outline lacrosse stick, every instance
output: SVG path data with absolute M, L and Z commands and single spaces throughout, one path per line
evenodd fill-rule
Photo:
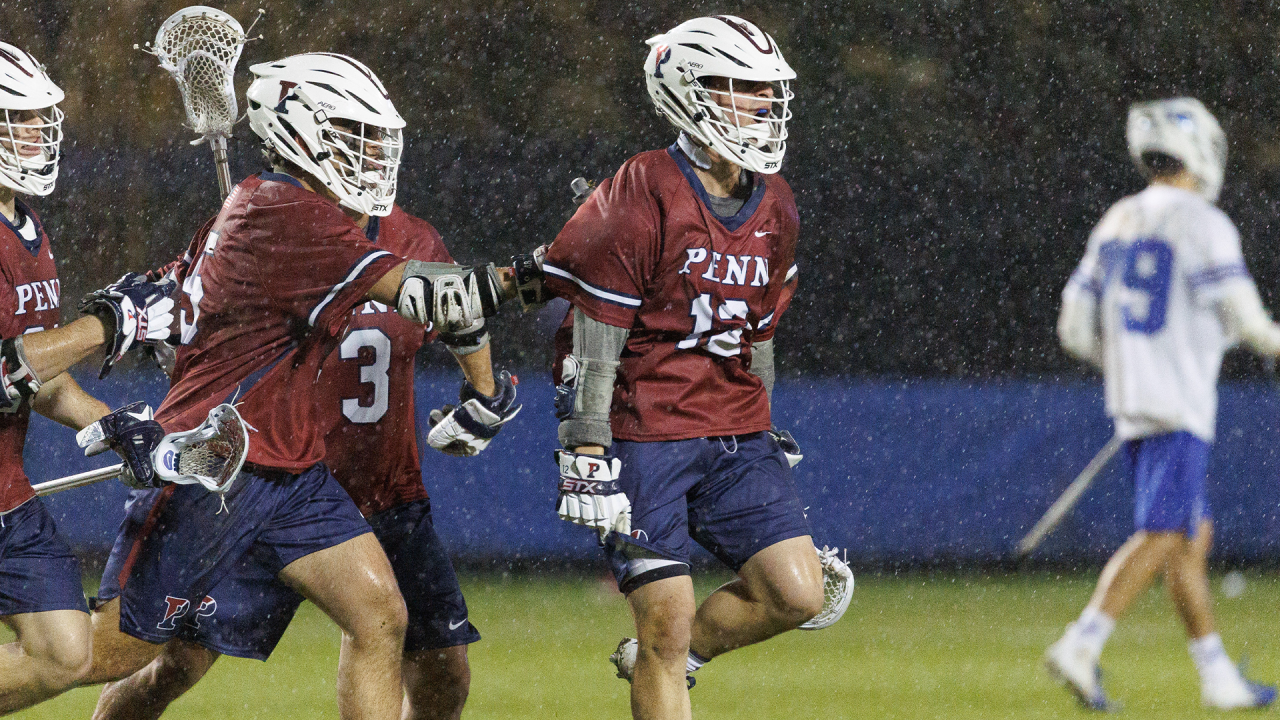
M 823 580 L 824 600 L 822 609 L 819 614 L 799 626 L 803 630 L 816 630 L 826 628 L 837 622 L 846 611 L 850 603 L 855 584 L 853 573 L 845 561 L 840 558 L 838 549 L 824 547 L 820 551 L 815 546 L 823 571 Z
M 1024 557 L 1037 548 L 1049 533 L 1056 529 L 1066 515 L 1077 503 L 1099 473 L 1118 451 L 1123 441 L 1115 435 L 1095 456 L 1084 469 L 1051 506 L 1026 536 L 1017 545 L 1017 557 Z
M 205 421 L 192 430 L 168 434 L 160 442 L 151 454 L 156 473 L 160 479 L 177 484 L 200 484 L 214 492 L 224 493 L 229 490 L 244 462 L 248 451 L 248 427 L 231 404 L 221 404 L 211 410 Z M 123 463 L 38 484 L 32 487 L 38 495 L 45 495 L 98 482 L 119 476 L 126 470 Z
M 189 6 L 170 16 L 162 25 L 153 43 L 145 49 L 159 59 L 161 68 L 169 72 L 178 85 L 191 128 L 202 137 L 191 144 L 209 143 L 214 157 L 220 190 L 224 199 L 230 193 L 231 183 L 226 142 L 239 115 L 234 86 L 234 70 L 246 40 L 246 34 L 236 20 L 225 12 L 205 6 Z M 260 9 L 258 19 L 266 12 Z

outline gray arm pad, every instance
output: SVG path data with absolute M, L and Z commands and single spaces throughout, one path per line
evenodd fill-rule
M 570 449 L 587 445 L 599 445 L 607 448 L 613 443 L 609 416 L 619 359 L 630 331 L 593 320 L 576 308 L 574 314 L 574 355 L 579 367 L 573 411 L 569 418 L 561 422 L 558 433 L 561 444 Z
M 416 260 L 409 260 L 405 261 L 404 277 L 413 276 L 426 278 L 432 283 L 438 278 L 446 275 L 465 276 L 470 268 L 450 263 L 420 261 Z
M 771 401 L 775 378 L 774 354 L 773 339 L 752 344 L 752 355 L 750 371 L 762 380 L 768 396 Z

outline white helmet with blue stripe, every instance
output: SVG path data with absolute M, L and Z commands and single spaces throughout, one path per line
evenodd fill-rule
M 1131 157 L 1143 173 L 1149 177 L 1154 173 L 1144 157 L 1150 153 L 1160 153 L 1178 160 L 1186 171 L 1197 179 L 1198 193 L 1210 202 L 1215 202 L 1223 184 L 1227 151 L 1225 135 L 1218 122 L 1202 103 L 1193 98 L 1184 97 L 1136 103 L 1129 110 L 1126 134 Z

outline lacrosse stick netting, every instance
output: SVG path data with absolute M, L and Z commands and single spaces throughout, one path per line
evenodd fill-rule
M 178 11 L 165 21 L 158 32 L 151 50 L 178 84 L 188 120 L 193 130 L 202 137 L 194 143 L 208 142 L 214 155 L 222 197 L 226 197 L 231 187 L 226 144 L 238 115 L 234 84 L 234 71 L 246 40 L 246 34 L 236 20 L 225 12 L 205 6 L 191 6 Z
M 847 564 L 839 556 L 837 549 L 824 547 L 821 551 L 816 548 L 823 571 L 823 582 L 824 600 L 822 610 L 813 618 L 798 627 L 803 630 L 817 630 L 831 626 L 841 618 L 849 606 L 855 585 L 853 573 Z
M 200 484 L 212 492 L 226 493 L 242 467 L 247 455 L 249 441 L 248 427 L 232 404 L 221 404 L 211 410 L 205 422 L 193 430 L 166 435 L 153 452 L 156 474 L 163 480 L 177 484 Z

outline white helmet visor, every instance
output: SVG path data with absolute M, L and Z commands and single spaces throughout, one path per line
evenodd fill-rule
M 3 123 L 0 127 L 0 173 L 3 177 L 3 184 L 21 192 L 38 195 L 46 195 L 52 191 L 57 175 L 60 144 L 63 138 L 62 125 L 64 116 L 60 108 L 54 106 L 33 110 L 4 110 Z

